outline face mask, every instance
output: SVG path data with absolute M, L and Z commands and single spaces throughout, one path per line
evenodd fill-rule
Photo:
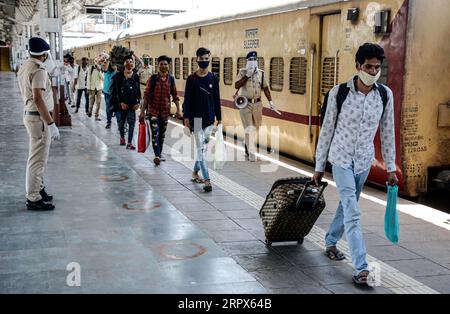
M 364 85 L 368 86 L 372 86 L 373 85 L 377 82 L 381 75 L 381 71 L 379 71 L 377 75 L 373 76 L 366 72 L 361 70 L 359 73 L 359 77 L 364 84 Z
M 253 68 L 257 68 L 258 67 L 258 63 L 257 60 L 248 60 L 247 62 L 247 66 L 249 66 Z
M 203 69 L 207 69 L 209 65 L 210 62 L 208 61 L 197 61 L 200 68 Z
M 49 53 L 47 53 L 47 57 L 43 63 L 43 64 L 45 67 L 47 72 L 52 76 L 56 76 L 60 73 L 57 73 L 57 67 L 55 63 L 52 58 L 52 55 Z

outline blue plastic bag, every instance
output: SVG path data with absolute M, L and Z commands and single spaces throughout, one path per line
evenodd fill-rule
M 385 216 L 384 228 L 386 237 L 393 243 L 397 244 L 399 240 L 399 227 L 398 216 L 396 207 L 397 203 L 398 188 L 397 184 L 392 186 L 388 185 L 387 190 L 387 202 Z

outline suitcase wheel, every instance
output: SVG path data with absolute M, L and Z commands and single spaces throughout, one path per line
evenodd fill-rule
M 303 244 L 304 239 L 303 238 L 298 240 L 298 244 Z
M 266 239 L 265 242 L 265 243 L 267 246 L 271 246 L 272 244 L 272 242 Z

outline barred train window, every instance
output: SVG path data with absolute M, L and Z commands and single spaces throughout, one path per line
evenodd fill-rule
M 339 70 L 339 57 L 337 60 L 337 64 L 335 65 L 335 60 L 334 56 L 329 58 L 324 58 L 323 63 L 322 70 L 321 87 L 321 91 L 322 95 L 325 95 L 330 89 L 334 87 L 339 80 L 338 78 L 339 76 L 338 70 L 336 72 L 336 79 L 335 76 L 335 67 Z
M 275 57 L 271 59 L 270 66 L 270 86 L 273 91 L 282 91 L 283 89 L 284 67 L 284 61 L 282 57 Z
M 149 63 L 153 68 L 153 58 L 149 58 Z
M 215 57 L 213 58 L 212 59 L 212 63 L 211 72 L 215 74 L 219 79 L 220 81 L 220 58 L 216 57 Z
M 246 58 L 244 57 L 239 57 L 237 61 L 237 73 L 239 73 L 239 71 L 241 68 L 245 68 L 246 66 Z
M 197 67 L 196 68 L 197 64 L 197 59 L 196 57 L 192 57 L 191 60 L 191 73 L 194 73 L 196 71 Z
M 306 92 L 307 65 L 307 60 L 303 57 L 295 57 L 291 59 L 290 70 L 290 89 L 291 93 L 304 95 Z
M 262 57 L 258 57 L 257 60 L 258 64 L 258 68 L 262 70 L 264 70 L 265 65 L 264 58 Z
M 386 85 L 387 84 L 388 76 L 388 63 L 387 59 L 385 59 L 381 67 L 381 75 L 379 81 L 379 83 Z
M 157 60 L 157 58 L 154 59 L 155 65 L 155 73 L 158 73 L 159 71 L 159 64 Z
M 223 77 L 225 86 L 226 85 L 232 85 L 233 81 L 233 59 L 229 57 L 225 58 L 224 59 L 224 72 Z
M 180 58 L 175 58 L 175 77 L 176 79 L 180 79 Z
M 189 75 L 189 59 L 187 58 L 183 58 L 183 79 L 185 79 L 186 80 Z
M 169 72 L 172 76 L 173 74 L 174 69 L 173 66 L 174 68 L 173 64 L 172 60 L 169 64 Z

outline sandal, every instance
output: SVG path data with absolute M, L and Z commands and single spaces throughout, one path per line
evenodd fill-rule
M 363 270 L 357 275 L 352 277 L 353 282 L 358 285 L 367 285 L 367 280 L 369 275 L 369 271 L 367 270 Z
M 204 180 L 198 177 L 192 177 L 191 180 L 192 182 L 197 183 L 204 183 Z
M 339 261 L 344 259 L 346 258 L 345 255 L 334 246 L 330 246 L 332 247 L 328 247 L 325 252 L 326 256 L 331 260 L 335 261 Z

